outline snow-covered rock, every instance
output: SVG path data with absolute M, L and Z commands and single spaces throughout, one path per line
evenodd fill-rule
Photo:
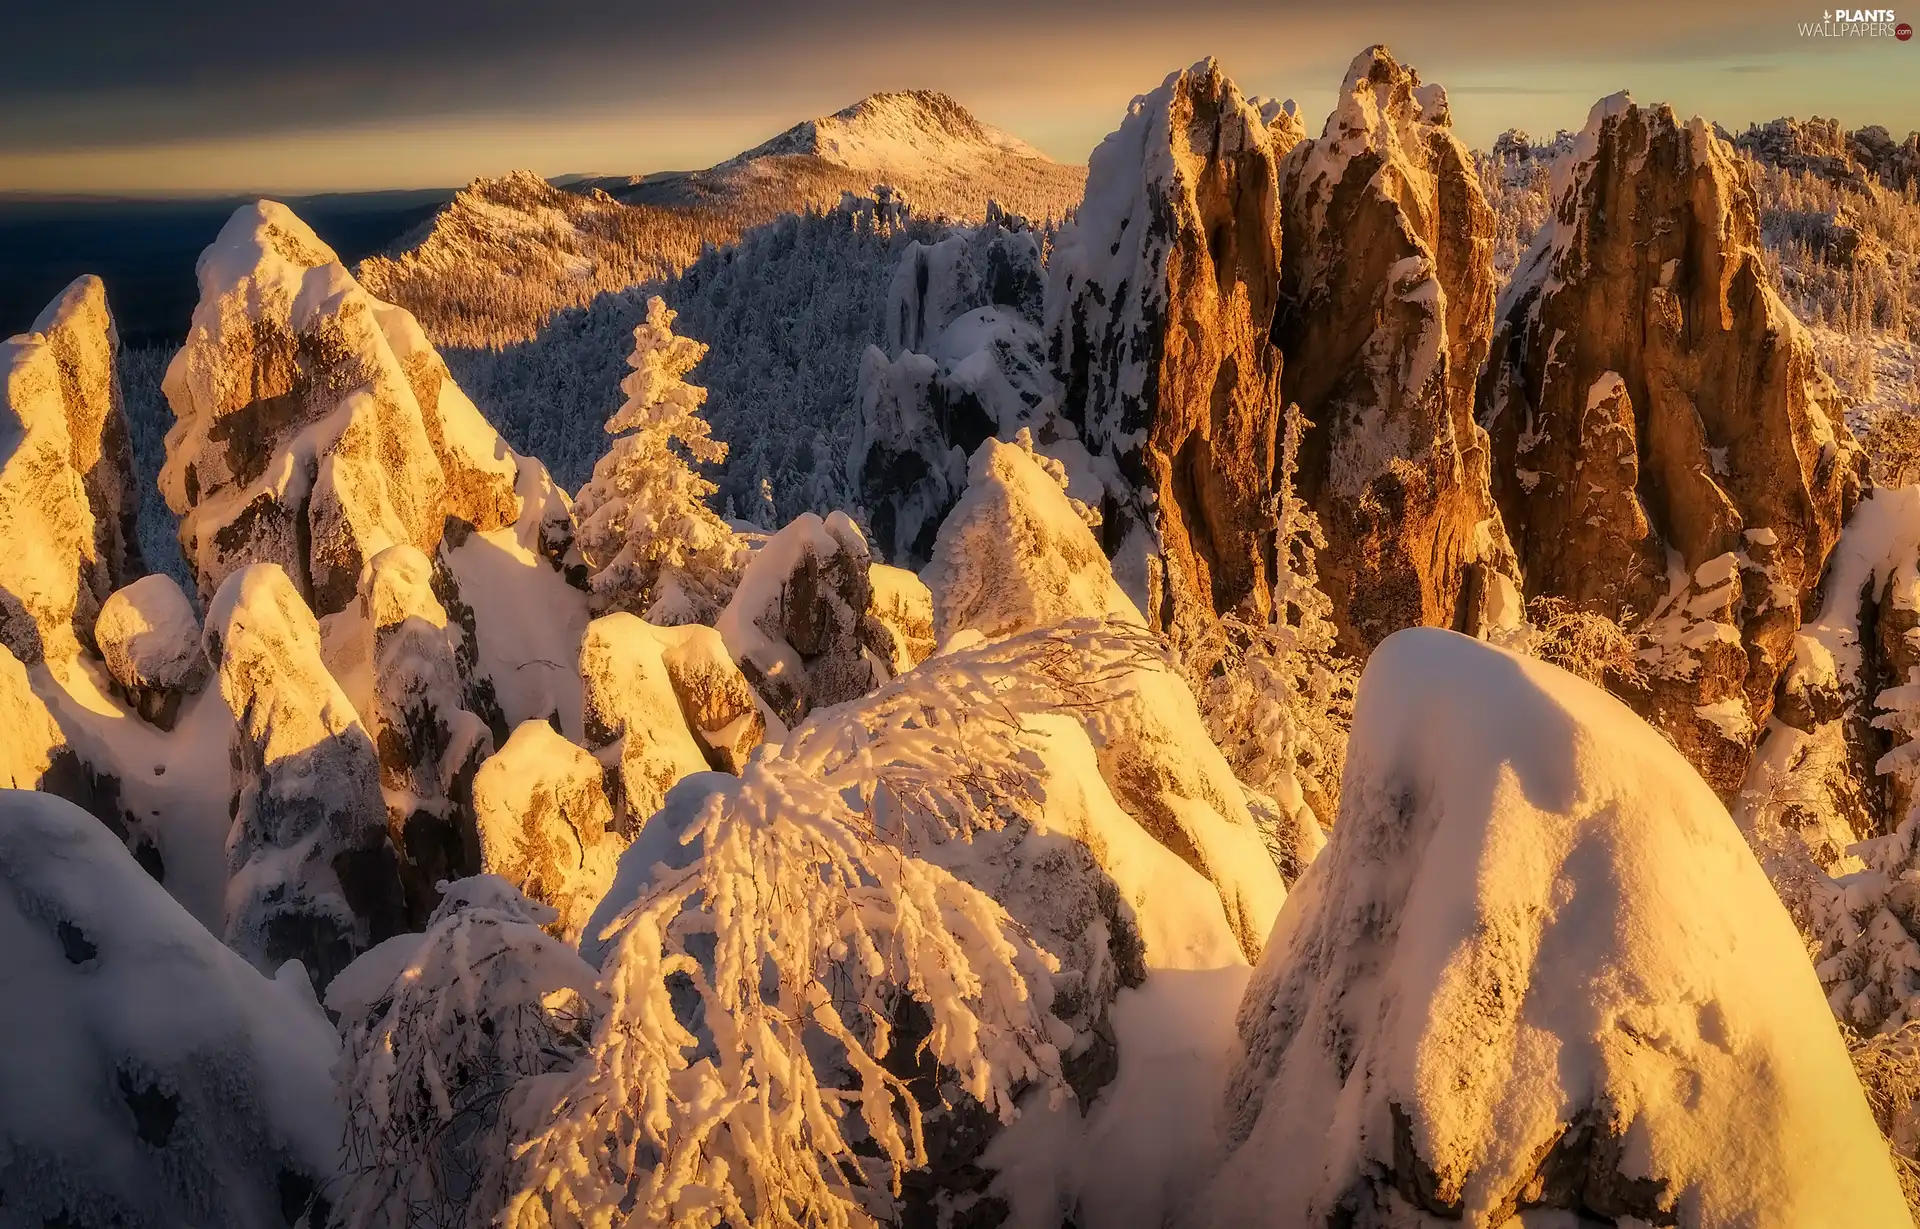
M 331 1071 L 338 1043 L 297 965 L 272 978 L 256 972 L 183 911 L 95 819 L 62 800 L 41 794 L 0 790 L 0 940 L 7 991 L 0 1004 L 0 1187 L 6 1224 L 249 1229 L 290 1223 L 324 1204 L 323 1189 L 337 1168 L 341 1126 Z
M 1641 107 L 1620 93 L 1596 103 L 1572 151 L 1556 165 L 1553 219 L 1542 228 L 1501 301 L 1499 327 L 1479 394 L 1479 417 L 1493 438 L 1493 485 L 1532 594 L 1554 595 L 1629 627 L 1640 639 L 1648 686 L 1622 692 L 1669 735 L 1723 797 L 1740 787 L 1757 730 L 1767 723 L 1779 678 L 1792 659 L 1800 612 L 1859 493 L 1865 463 L 1847 428 L 1840 398 L 1819 367 L 1811 339 L 1772 287 L 1760 243 L 1753 191 L 1743 160 L 1699 118 L 1682 124 L 1666 106 Z
M 1278 415 L 1278 356 L 1267 339 L 1281 279 L 1276 157 L 1264 119 L 1211 59 L 1170 75 L 1156 91 L 1134 100 L 1124 121 L 1091 155 L 1086 200 L 1058 238 L 1050 258 L 1045 325 L 1051 362 L 1064 383 L 1059 410 L 1104 473 L 1102 543 L 1123 585 L 1156 629 L 1171 632 L 1180 643 L 1196 640 L 1218 614 L 1244 607 L 1264 617 L 1270 611 L 1271 502 Z
M 284 206 L 265 200 L 237 210 L 198 264 L 201 298 L 187 342 L 169 367 L 163 388 L 175 415 L 160 481 L 169 505 L 181 516 L 181 544 L 206 596 L 238 567 L 255 562 L 278 562 L 319 615 L 331 615 L 352 604 L 362 567 L 378 552 L 398 543 L 433 551 L 450 516 L 486 532 L 506 528 L 525 512 L 520 488 L 539 464 L 513 454 L 460 391 L 408 313 L 368 295 L 313 232 Z
M 199 692 L 208 678 L 208 665 L 201 647 L 201 628 L 187 596 L 170 576 L 149 574 L 114 592 L 102 606 L 95 627 L 95 639 L 107 670 L 122 697 L 146 720 L 162 730 L 172 730 L 185 697 Z
M 900 258 L 884 308 L 887 348 L 871 347 L 863 356 L 859 379 L 860 418 L 848 459 L 848 478 L 867 508 L 880 555 L 903 566 L 918 567 L 926 563 L 938 526 L 965 486 L 966 458 L 986 437 L 1012 438 L 1023 426 L 1049 431 L 1057 394 L 1041 328 L 1043 274 L 1038 240 L 1023 221 L 990 208 L 987 223 L 930 244 L 911 242 Z
M 696 623 L 669 627 L 644 626 L 648 638 L 658 645 L 661 663 L 688 730 L 713 769 L 737 774 L 767 732 L 756 695 L 716 630 Z
M 579 941 L 586 922 L 612 882 L 617 862 L 626 846 L 602 786 L 603 768 L 594 755 L 557 734 L 544 720 L 528 720 L 516 727 L 504 746 L 482 764 L 474 780 L 473 791 L 482 873 L 502 878 L 526 896 L 555 910 L 552 932 L 569 943 Z
M 1504 606 L 1495 595 L 1515 588 L 1517 574 L 1489 488 L 1486 438 L 1473 416 L 1474 381 L 1492 333 L 1494 215 L 1483 196 L 1470 155 L 1452 131 L 1443 98 L 1381 45 L 1355 57 L 1320 136 L 1294 144 L 1280 167 L 1285 259 L 1272 337 L 1285 356 L 1280 387 L 1311 423 L 1300 451 L 1299 491 L 1318 516 L 1328 542 L 1318 555 L 1320 584 L 1333 598 L 1341 649 L 1357 659 L 1396 629 L 1429 624 L 1478 634 Z
M 229 865 L 225 941 L 263 971 L 299 958 L 320 989 L 360 951 L 405 928 L 406 909 L 398 863 L 389 835 L 375 748 L 357 713 L 322 661 L 318 623 L 285 573 L 274 563 L 256 563 L 230 574 L 209 605 L 203 645 L 237 725 L 233 755 L 233 826 L 227 847 Z
M 934 597 L 934 636 L 942 644 L 965 629 L 992 638 L 1079 617 L 1113 617 L 1145 625 L 1138 609 L 1115 581 L 1112 568 L 1086 522 L 1085 509 L 1065 494 L 1065 474 L 1059 464 L 1035 453 L 1029 436 L 1008 444 L 989 439 L 972 455 L 965 494 L 942 526 L 924 580 Z
M 1232 1150 L 1197 1219 L 1210 1224 L 1501 1225 L 1526 1208 L 1690 1228 L 1907 1225 L 1901 1190 L 1795 929 L 1720 802 L 1671 746 L 1615 699 L 1559 670 L 1441 630 L 1401 632 L 1375 650 L 1362 681 L 1339 814 L 1329 846 L 1288 899 L 1239 1013 L 1242 1048 L 1226 1099 Z
M 475 773 L 495 747 L 486 720 L 469 707 L 469 692 L 461 670 L 466 632 L 448 614 L 435 592 L 435 567 L 417 548 L 404 544 L 387 548 L 369 562 L 361 584 L 360 615 L 372 635 L 371 694 L 365 720 L 377 754 L 388 827 L 398 847 L 411 924 L 423 926 L 439 903 L 438 882 L 463 879 L 479 870 L 479 851 L 471 798 Z
M 866 619 L 868 642 L 894 676 L 909 670 L 931 655 L 937 645 L 933 619 L 933 599 L 930 589 L 917 575 L 904 569 L 876 563 L 869 570 L 871 597 Z
M 107 303 L 105 285 L 97 276 L 83 275 L 68 286 L 42 312 L 31 328 L 52 351 L 66 415 L 73 467 L 81 474 L 94 517 L 96 567 L 91 582 L 101 597 L 144 573 L 136 522 L 139 503 L 129 434 L 118 375 L 119 336 Z
M 871 616 L 874 590 L 869 549 L 857 526 L 843 513 L 835 512 L 824 520 L 811 512 L 796 519 L 766 541 L 752 556 L 729 603 L 715 624 L 735 660 L 776 719 L 789 728 L 812 709 L 856 699 L 890 676 L 894 641 Z
M 630 841 L 660 806 L 668 790 L 684 776 L 709 770 L 708 759 L 689 728 L 665 658 L 668 649 L 678 647 L 636 616 L 622 612 L 601 617 L 589 625 L 580 652 L 586 741 L 603 765 L 617 828 Z
M 0 343 L 0 533 L 9 546 L 0 556 L 0 641 L 25 665 L 47 661 L 62 674 L 83 646 L 92 647 L 93 623 L 107 595 L 142 571 L 133 521 L 136 506 L 128 440 L 116 372 L 117 338 L 99 279 L 85 276 L 74 283 L 37 318 L 33 331 Z
M 4 644 L 0 644 L 0 727 L 6 731 L 6 738 L 0 741 L 0 789 L 30 790 L 50 787 L 49 778 L 57 779 L 72 772 L 71 757 L 64 735 L 33 688 L 27 671 Z

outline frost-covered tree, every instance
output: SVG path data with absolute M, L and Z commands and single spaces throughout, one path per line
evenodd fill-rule
M 1295 480 L 1300 440 L 1306 423 L 1296 405 L 1286 410 L 1276 507 L 1280 564 L 1275 573 L 1272 621 L 1262 623 L 1231 615 L 1222 619 L 1214 636 L 1187 654 L 1191 682 L 1211 735 L 1244 785 L 1273 798 L 1284 817 L 1298 817 L 1304 805 L 1319 822 L 1330 823 L 1335 809 L 1357 674 L 1352 663 L 1336 654 L 1331 599 L 1318 587 L 1316 553 L 1325 541 L 1316 515 L 1298 496 Z
M 495 876 L 481 875 L 449 884 L 425 934 L 398 936 L 355 963 L 329 988 L 329 1005 L 340 1012 L 345 1054 L 339 1071 L 346 1116 L 346 1161 L 333 1223 L 341 1229 L 445 1229 L 492 1224 L 506 1188 L 513 1100 L 524 1080 L 571 1065 L 582 1054 L 599 1001 L 594 972 L 573 949 L 541 929 L 558 915 Z
M 996 830 L 1030 805 L 1022 717 L 1093 702 L 1101 687 L 1156 651 L 1144 630 L 1089 619 L 938 657 L 858 703 L 826 708 L 690 806 L 670 801 L 642 833 L 588 933 L 604 937 L 601 985 L 608 1001 L 583 1064 L 542 1088 L 549 1113 L 529 1140 L 505 1222 L 520 1229 L 604 1224 L 605 1209 L 619 1207 L 633 1224 L 851 1226 L 889 1219 L 906 1173 L 927 1163 L 928 1142 L 911 1074 L 924 1062 L 1002 1122 L 1025 1087 L 1064 1089 L 1059 1048 L 1070 1033 L 1050 1012 L 1052 960 L 994 899 L 915 850 Z
M 629 609 L 659 623 L 707 622 L 722 608 L 738 573 L 740 546 L 733 532 L 706 503 L 717 488 L 694 467 L 724 461 L 728 446 L 713 439 L 701 411 L 707 392 L 685 378 L 706 355 L 708 346 L 671 331 L 676 315 L 658 295 L 648 301 L 646 319 L 634 328 L 634 347 L 627 361 L 630 372 L 620 385 L 627 398 L 604 427 L 617 438 L 576 500 L 577 542 L 592 571 L 593 593 L 600 609 Z

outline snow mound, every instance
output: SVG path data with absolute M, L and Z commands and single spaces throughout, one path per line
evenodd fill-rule
M 170 576 L 150 574 L 114 592 L 102 606 L 94 633 L 107 670 L 121 692 L 143 717 L 165 731 L 172 728 L 183 697 L 201 690 L 209 669 L 201 645 L 201 628 L 187 596 Z
M 1900 1190 L 1798 935 L 1714 793 L 1661 737 L 1614 699 L 1565 673 L 1448 632 L 1415 628 L 1382 642 L 1362 678 L 1338 821 L 1328 848 L 1295 888 L 1239 1012 L 1243 1046 L 1227 1096 L 1233 1150 L 1201 1209 L 1210 1224 L 1500 1224 L 1530 1206 L 1634 1222 L 1709 1227 L 1907 1225 Z
M 293 1223 L 336 1169 L 341 1126 L 330 1069 L 336 1050 L 334 1035 L 296 966 L 269 980 L 222 946 L 156 885 L 97 820 L 65 801 L 42 794 L 0 791 L 0 948 L 6 952 L 6 993 L 0 1006 L 0 1182 L 7 1224 L 238 1228 Z
M 1109 563 L 1086 523 L 1084 509 L 1068 498 L 1059 465 L 1035 454 L 1029 438 L 1011 444 L 989 439 L 970 460 L 967 490 L 941 528 L 924 580 L 935 597 L 935 634 L 942 644 L 964 629 L 994 638 L 1077 617 L 1112 617 L 1144 624 L 1138 609 L 1116 583 Z
M 602 766 L 592 754 L 557 734 L 546 721 L 530 720 L 519 725 L 499 751 L 482 764 L 474 780 L 473 793 L 482 873 L 501 877 L 522 894 L 554 910 L 553 933 L 569 943 L 578 941 L 584 924 L 613 881 L 615 866 L 627 844 L 617 830 L 614 814 L 602 789 Z
M 220 588 L 208 610 L 203 648 L 217 673 L 220 692 L 237 723 L 225 936 L 227 943 L 265 971 L 299 958 L 321 989 L 354 955 L 404 927 L 405 909 L 397 860 L 389 836 L 375 749 L 357 713 L 321 660 L 318 622 L 278 565 L 260 562 L 235 571 Z

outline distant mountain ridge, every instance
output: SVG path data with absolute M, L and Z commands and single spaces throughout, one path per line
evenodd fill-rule
M 747 230 L 787 213 L 834 207 L 846 193 L 867 194 L 879 183 L 889 184 L 918 214 L 978 222 L 992 199 L 1013 214 L 1060 219 L 1078 204 L 1084 189 L 1086 168 L 1056 163 L 1020 139 L 983 123 L 948 95 L 927 91 L 876 93 L 831 115 L 807 120 L 742 153 L 704 170 L 617 177 L 566 176 L 557 184 L 526 170 L 473 181 L 428 221 L 401 239 L 388 254 L 363 261 L 357 273 L 373 293 L 410 309 L 440 346 L 500 346 L 530 338 L 557 310 L 586 304 L 599 294 L 679 273 L 709 244 L 731 244 Z

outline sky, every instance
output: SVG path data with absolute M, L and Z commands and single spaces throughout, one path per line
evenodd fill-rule
M 1735 128 L 1784 114 L 1836 116 L 1849 127 L 1878 122 L 1900 136 L 1920 127 L 1920 39 L 1802 37 L 1799 26 L 1824 14 L 1800 0 L 1610 0 L 1603 4 L 1248 0 L 980 0 L 936 5 L 906 0 L 677 0 L 332 0 L 316 5 L 239 0 L 45 0 L 9 12 L 0 52 L 0 192 L 202 194 L 452 186 L 508 170 L 629 174 L 706 166 L 879 89 L 937 88 L 1058 160 L 1078 162 L 1117 124 L 1129 101 L 1184 65 L 1213 54 L 1246 93 L 1294 98 L 1316 132 L 1355 53 L 1377 41 L 1449 91 L 1456 128 L 1477 148 L 1513 125 L 1539 136 L 1580 126 L 1593 100 L 1620 89 Z

